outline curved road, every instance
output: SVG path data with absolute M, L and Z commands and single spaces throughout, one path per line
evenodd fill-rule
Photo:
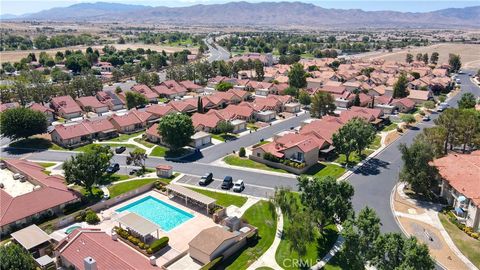
M 275 187 L 280 186 L 290 187 L 296 191 L 298 182 L 292 177 L 276 175 L 243 169 L 234 169 L 212 165 L 211 163 L 234 150 L 254 144 L 263 138 L 269 138 L 274 134 L 294 126 L 298 126 L 302 120 L 306 119 L 309 115 L 300 115 L 277 124 L 246 135 L 234 141 L 221 144 L 202 150 L 202 154 L 192 159 L 181 162 L 168 161 L 160 158 L 149 157 L 146 161 L 147 167 L 154 167 L 159 164 L 168 164 L 174 166 L 175 171 L 193 175 L 202 175 L 209 171 L 219 178 L 229 174 L 235 179 L 244 179 L 245 183 L 253 188 L 248 188 L 244 191 L 252 195 L 268 197 L 273 191 Z M 358 211 L 367 205 L 375 209 L 383 224 L 382 231 L 387 232 L 400 232 L 390 208 L 390 194 L 398 178 L 398 173 L 402 165 L 402 160 L 397 146 L 401 143 L 410 144 L 416 135 L 421 132 L 423 128 L 433 125 L 433 121 L 438 115 L 432 114 L 432 120 L 426 123 L 420 123 L 417 129 L 410 130 L 346 179 L 355 187 L 355 194 L 353 198 L 354 209 Z M 33 152 L 25 150 L 2 148 L 0 153 L 2 157 L 18 158 L 23 157 L 31 160 L 52 161 L 65 161 L 76 152 L 43 151 Z M 463 74 L 457 76 L 462 82 L 462 92 L 448 101 L 451 106 L 455 106 L 462 93 L 470 92 L 480 97 L 480 88 L 471 82 L 467 75 Z M 115 155 L 113 161 L 125 166 L 125 155 Z
M 230 57 L 230 52 L 228 51 L 224 48 L 215 43 L 211 37 L 207 37 L 204 41 L 208 48 L 210 54 L 207 59 L 210 62 L 223 60 L 225 61 L 229 59 Z

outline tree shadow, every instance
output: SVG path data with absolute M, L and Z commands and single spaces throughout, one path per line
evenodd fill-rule
M 370 175 L 378 175 L 380 172 L 380 168 L 386 169 L 390 163 L 379 159 L 377 158 L 373 158 L 366 162 L 353 173 L 358 174 L 359 174 L 367 176 Z

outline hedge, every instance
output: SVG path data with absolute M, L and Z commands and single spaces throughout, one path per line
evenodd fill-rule
M 200 268 L 200 270 L 206 270 L 215 269 L 215 266 L 220 263 L 223 258 L 223 256 L 220 256 L 213 260 L 208 263 Z
M 160 250 L 168 245 L 169 239 L 169 238 L 165 236 L 161 238 L 154 241 L 150 246 L 149 250 L 146 251 L 149 253 L 151 252 L 152 254 Z

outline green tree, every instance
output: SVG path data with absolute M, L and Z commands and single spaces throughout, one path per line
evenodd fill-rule
M 107 168 L 108 168 L 110 160 L 113 154 L 109 146 L 97 145 L 92 145 L 92 147 L 83 153 L 79 153 L 63 163 L 63 169 L 65 173 L 65 178 L 68 183 L 76 183 L 84 186 L 88 193 L 92 194 L 92 187 L 95 183 L 99 183 L 103 178 Z
M 254 61 L 254 68 L 256 76 L 256 80 L 259 81 L 263 81 L 264 79 L 264 67 L 263 63 L 259 60 L 258 59 Z
M 313 221 L 321 231 L 324 226 L 333 223 L 335 218 L 339 223 L 344 221 L 353 213 L 351 199 L 354 194 L 354 190 L 350 183 L 343 181 L 336 181 L 336 179 L 330 176 L 322 177 L 315 177 L 311 178 L 304 176 L 298 177 L 301 202 L 303 206 L 304 206 L 310 209 L 305 212 L 311 214 L 312 223 Z
M 119 69 L 116 68 L 112 70 L 112 77 L 115 82 L 119 82 L 121 79 L 123 75 L 122 71 Z
M 436 65 L 438 61 L 439 57 L 439 53 L 437 52 L 433 52 L 430 57 L 430 61 L 431 63 Z
M 455 73 L 459 71 L 462 65 L 460 55 L 456 54 L 451 54 L 450 53 L 448 62 L 451 68 L 450 72 L 455 72 Z
M 204 113 L 203 101 L 201 97 L 199 96 L 197 100 L 197 112 L 200 113 Z
M 423 56 L 422 53 L 417 53 L 416 56 L 416 61 L 422 61 Z
M 375 243 L 375 256 L 372 261 L 373 266 L 380 270 L 409 269 L 430 270 L 435 268 L 435 261 L 430 257 L 428 247 L 424 244 L 419 244 L 415 237 L 406 238 L 399 233 L 388 233 L 379 236 Z
M 228 82 L 221 82 L 219 83 L 215 86 L 215 88 L 218 92 L 219 91 L 225 92 L 226 91 L 233 88 L 234 85 L 232 83 Z
M 473 109 L 464 109 L 460 111 L 460 115 L 457 121 L 457 127 L 455 133 L 455 142 L 462 146 L 462 151 L 465 153 L 467 149 L 467 146 L 471 148 L 475 148 L 475 143 L 480 137 L 480 112 L 476 111 Z
M 404 60 L 408 63 L 412 63 L 413 61 L 413 55 L 409 53 L 407 53 L 406 56 L 406 60 Z
M 132 91 L 127 91 L 125 95 L 127 108 L 130 109 L 135 108 L 138 106 L 143 106 L 149 103 L 146 97 L 142 95 L 139 93 Z
M 294 222 L 290 222 L 288 226 L 286 226 L 285 230 L 285 234 L 290 243 L 290 250 L 297 252 L 300 258 L 306 255 L 307 251 L 307 245 L 315 239 L 314 230 L 307 224 L 311 224 L 310 217 L 304 213 L 296 212 L 291 217 Z
M 130 166 L 131 165 L 137 166 L 141 167 L 141 173 L 142 175 L 145 171 L 145 163 L 147 156 L 147 155 L 143 149 L 140 149 L 138 148 L 133 151 L 129 152 L 129 154 L 126 158 L 126 164 Z
M 307 86 L 306 75 L 306 73 L 304 69 L 302 64 L 298 63 L 294 63 L 296 64 L 291 65 L 289 72 L 288 71 L 289 85 L 292 87 L 298 88 L 303 88 Z
M 301 90 L 299 94 L 299 100 L 300 104 L 304 105 L 307 106 L 305 105 L 310 105 L 311 101 L 311 97 L 310 97 L 309 93 L 303 90 Z
M 286 95 L 289 95 L 293 97 L 297 97 L 299 92 L 299 89 L 295 87 L 290 86 L 286 88 L 283 93 Z
M 434 155 L 435 158 L 441 157 L 444 153 L 444 143 L 446 139 L 446 133 L 447 133 L 444 127 L 440 126 L 436 126 L 429 128 L 425 128 L 419 136 L 418 139 L 423 140 L 428 144 L 431 145 Z
M 431 194 L 430 190 L 436 182 L 438 172 L 436 167 L 430 166 L 429 162 L 433 161 L 434 157 L 434 152 L 432 146 L 421 140 L 416 140 L 408 147 L 404 144 L 400 144 L 399 148 L 402 155 L 402 159 L 404 163 L 399 176 L 400 180 L 408 183 L 414 192 L 430 196 Z
M 155 73 L 151 73 L 150 76 L 149 84 L 147 84 L 151 87 L 156 86 L 160 84 L 160 79 L 158 74 L 154 72 Z
M 4 136 L 14 140 L 16 139 L 27 138 L 33 135 L 45 133 L 47 131 L 48 123 L 45 114 L 37 111 L 32 110 L 28 108 L 18 107 L 20 108 L 14 108 L 7 110 L 0 114 L 0 126 L 2 127 L 0 132 Z
M 447 154 L 448 150 L 448 149 L 449 144 L 452 149 L 455 144 L 455 133 L 457 129 L 458 125 L 458 120 L 460 117 L 460 110 L 453 108 L 448 108 L 434 121 L 436 125 L 443 127 L 445 131 L 444 152 L 445 156 Z
M 416 122 L 415 117 L 411 114 L 402 114 L 400 117 L 401 120 L 405 123 L 406 123 L 407 126 L 411 126 L 409 125 Z
M 166 143 L 175 150 L 185 146 L 191 141 L 191 137 L 194 133 L 194 129 L 191 118 L 184 114 L 168 114 L 161 119 L 159 125 L 158 130 L 161 135 Z
M 397 80 L 394 85 L 393 98 L 402 98 L 407 96 L 408 95 L 407 91 L 408 81 L 407 76 L 403 73 L 402 73 Z
M 0 246 L 0 269 L 25 270 L 35 270 L 36 266 L 35 262 L 32 256 L 24 249 L 19 245 L 15 243 L 9 243 Z
M 426 64 L 428 64 L 429 60 L 428 54 L 426 53 L 424 53 L 422 57 L 422 61 Z
M 458 108 L 461 109 L 471 109 L 475 108 L 476 102 L 477 104 L 476 100 L 475 95 L 469 92 L 465 93 L 464 93 L 458 102 Z
M 435 108 L 435 105 L 434 101 L 427 101 L 423 103 L 423 107 L 427 109 L 431 110 Z
M 314 117 L 320 118 L 327 114 L 331 115 L 335 111 L 336 107 L 334 103 L 334 97 L 329 93 L 319 91 L 314 95 L 312 99 L 311 110 L 311 115 Z
M 368 145 L 372 143 L 375 137 L 375 130 L 369 123 L 364 120 L 360 118 L 354 118 L 340 128 L 332 137 L 333 144 L 337 152 L 345 155 L 346 159 L 346 164 L 349 165 L 350 157 L 351 153 L 356 151 L 360 154 Z
M 221 134 L 225 134 L 233 132 L 234 128 L 234 127 L 230 122 L 223 120 L 219 122 L 215 128 L 215 132 Z
M 150 83 L 150 77 L 148 73 L 144 71 L 141 71 L 135 78 L 137 83 L 142 84 L 149 85 Z
M 359 98 L 359 94 L 358 91 L 355 95 L 353 102 L 353 106 L 359 106 L 361 105 L 360 96 Z

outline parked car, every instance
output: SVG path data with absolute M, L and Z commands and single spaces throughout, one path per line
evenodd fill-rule
M 104 200 L 108 200 L 110 198 L 109 194 L 104 194 L 103 197 Z
M 424 116 L 423 116 L 422 120 L 425 121 L 430 121 L 430 116 L 426 115 Z
M 126 152 L 126 147 L 124 146 L 119 146 L 121 147 L 116 147 L 115 149 L 115 153 L 120 154 L 124 152 L 125 150 Z
M 441 112 L 445 110 L 445 109 L 449 107 L 448 103 L 443 102 L 442 104 L 441 102 L 437 109 L 437 112 Z
M 199 185 L 203 185 L 203 186 L 207 185 L 213 181 L 213 173 L 209 172 L 211 173 L 208 173 L 201 177 L 201 179 L 199 181 Z
M 222 183 L 221 188 L 224 189 L 228 189 L 226 190 L 230 189 L 233 185 L 233 178 L 230 176 L 225 176 Z
M 119 171 L 120 167 L 118 163 L 112 163 L 114 164 L 110 164 L 109 166 L 106 170 L 107 173 L 112 174 L 118 171 Z
M 242 192 L 245 188 L 244 181 L 241 179 L 237 180 L 234 184 L 233 189 L 234 192 Z
M 137 169 L 132 169 L 129 173 L 129 175 L 133 175 L 137 173 L 139 170 Z

